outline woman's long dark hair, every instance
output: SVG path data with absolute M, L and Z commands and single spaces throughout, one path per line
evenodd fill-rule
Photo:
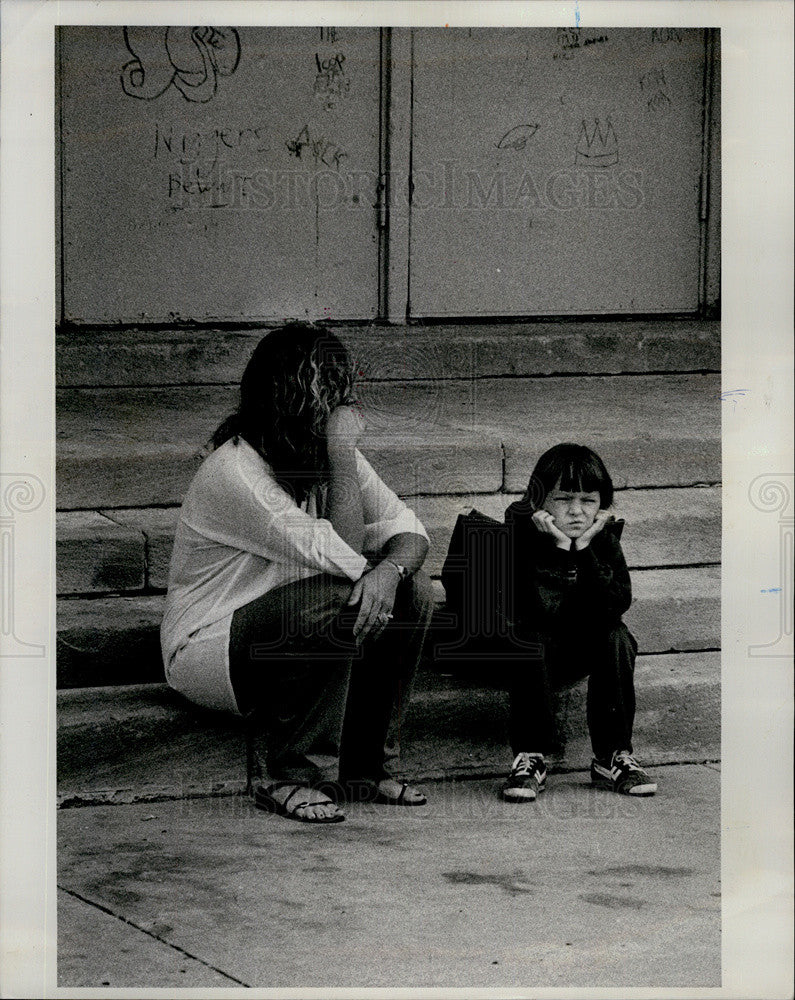
M 242 377 L 238 409 L 219 426 L 211 438 L 212 447 L 217 448 L 230 439 L 243 438 L 271 467 L 278 482 L 300 502 L 312 487 L 327 480 L 329 467 L 325 433 L 327 417 L 336 406 L 353 403 L 354 370 L 348 352 L 340 340 L 325 327 L 302 323 L 291 323 L 267 333 L 256 347 Z

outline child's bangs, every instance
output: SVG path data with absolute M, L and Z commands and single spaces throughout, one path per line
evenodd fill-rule
M 594 460 L 595 456 L 570 457 L 561 465 L 559 480 L 559 488 L 564 491 L 571 492 L 596 492 L 601 493 L 605 485 L 603 471 Z
M 611 478 L 600 457 L 586 446 L 568 442 L 553 446 L 540 457 L 532 474 L 526 495 L 528 503 L 538 507 L 543 504 L 548 493 L 556 488 L 569 492 L 598 493 L 603 507 L 611 507 L 613 500 L 613 486 Z

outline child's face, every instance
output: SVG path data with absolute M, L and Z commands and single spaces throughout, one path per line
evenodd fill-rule
M 549 491 L 542 508 L 553 516 L 554 523 L 568 538 L 575 539 L 581 536 L 593 523 L 600 508 L 600 492 L 584 492 L 561 490 L 559 480 L 555 487 Z

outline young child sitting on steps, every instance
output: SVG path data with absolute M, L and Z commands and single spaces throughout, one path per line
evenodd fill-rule
M 520 803 L 534 800 L 546 783 L 545 754 L 561 749 L 556 731 L 552 697 L 554 690 L 588 676 L 587 722 L 594 753 L 590 778 L 595 785 L 623 794 L 653 795 L 658 787 L 633 757 L 632 734 L 635 709 L 634 672 L 637 643 L 621 619 L 631 604 L 631 582 L 619 540 L 624 523 L 611 515 L 614 485 L 600 457 L 587 447 L 566 442 L 550 449 L 539 458 L 524 497 L 505 511 L 511 557 L 509 614 L 516 639 L 525 647 L 534 643 L 537 653 L 531 652 L 512 669 L 510 685 L 510 739 L 515 759 L 501 795 L 507 800 Z

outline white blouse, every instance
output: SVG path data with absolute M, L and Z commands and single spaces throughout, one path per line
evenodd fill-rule
M 278 485 L 268 464 L 241 438 L 236 445 L 230 439 L 205 459 L 187 491 L 177 525 L 169 573 L 165 612 L 161 628 L 161 647 L 168 684 L 199 705 L 239 713 L 229 677 L 229 642 L 231 621 L 234 611 L 275 588 L 323 572 L 357 581 L 366 568 L 366 558 L 353 550 L 336 532 L 329 520 L 317 516 L 325 498 L 314 489 L 301 507 Z M 357 450 L 356 455 L 365 526 L 364 552 L 375 553 L 396 534 L 410 532 L 429 537 L 417 517 L 379 478 L 369 463 Z

